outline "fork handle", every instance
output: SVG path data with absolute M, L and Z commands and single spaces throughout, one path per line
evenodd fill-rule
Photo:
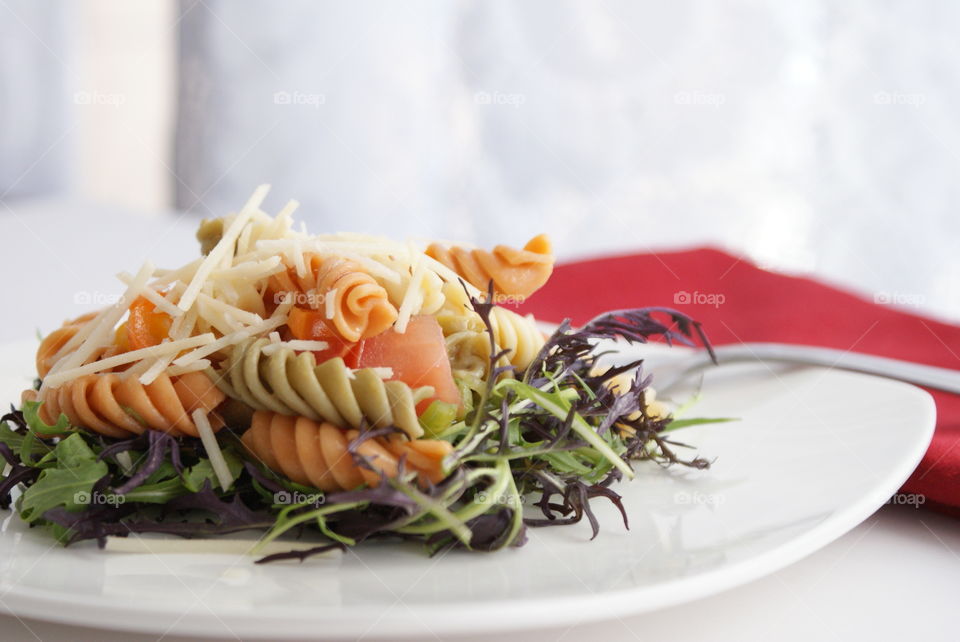
M 742 361 L 766 360 L 836 368 L 883 376 L 953 393 L 960 394 L 960 371 L 884 357 L 821 347 L 771 343 L 746 343 L 720 346 L 714 349 L 721 364 Z M 698 363 L 690 369 L 698 369 L 704 365 Z

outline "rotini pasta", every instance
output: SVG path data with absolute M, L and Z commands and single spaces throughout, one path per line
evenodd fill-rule
M 306 254 L 304 260 L 307 268 L 305 274 L 301 276 L 295 267 L 271 276 L 269 280 L 271 292 L 292 296 L 297 306 L 327 311 L 332 325 L 344 340 L 353 342 L 376 335 L 386 330 L 396 321 L 398 313 L 396 308 L 390 301 L 386 290 L 357 264 L 350 260 L 333 256 L 321 257 L 315 254 Z
M 87 323 L 93 319 L 96 313 L 89 313 L 78 318 L 65 322 L 63 326 L 46 335 L 41 341 L 36 354 L 36 364 L 38 376 L 43 379 L 60 359 L 70 354 L 72 350 L 61 355 L 57 355 L 66 345 L 83 327 Z M 108 346 L 97 351 L 92 357 L 96 359 L 108 357 L 119 351 L 115 346 Z
M 436 316 L 444 333 L 448 353 L 454 371 L 484 377 L 489 370 L 490 340 L 480 316 L 473 312 L 458 314 L 450 312 L 441 312 Z M 544 344 L 545 339 L 531 316 L 524 317 L 504 307 L 494 306 L 491 310 L 490 319 L 494 334 L 494 341 L 498 350 L 509 350 L 502 360 L 522 372 L 529 365 Z
M 416 413 L 416 404 L 434 394 L 433 387 L 426 386 L 415 389 L 400 381 L 385 381 L 371 368 L 350 371 L 340 357 L 327 360 L 318 365 L 312 352 L 298 353 L 288 347 L 281 347 L 268 355 L 263 349 L 271 343 L 266 339 L 251 339 L 235 346 L 223 369 L 222 376 L 217 377 L 218 384 L 227 395 L 240 400 L 257 410 L 268 410 L 285 415 L 298 415 L 317 421 L 326 421 L 345 428 L 360 428 L 364 421 L 375 427 L 397 426 L 413 439 L 424 434 Z
M 36 365 L 38 376 L 42 379 L 56 363 L 56 355 L 76 334 L 84 324 L 93 318 L 94 314 L 88 314 L 73 320 L 65 322 L 60 328 L 49 333 L 42 338 L 36 354 Z
M 462 380 L 466 379 L 476 381 L 484 378 L 489 370 L 490 340 L 482 321 L 478 315 L 472 312 L 460 314 L 443 311 L 436 316 L 445 337 L 445 345 L 454 376 Z
M 40 380 L 0 422 L 4 466 L 0 473 L 0 508 L 13 507 L 25 522 L 54 532 L 64 545 L 80 540 L 150 532 L 209 538 L 244 530 L 269 528 L 261 543 L 269 543 L 292 529 L 323 538 L 306 549 L 269 555 L 261 561 L 301 558 L 388 535 L 422 542 L 433 554 L 455 547 L 486 551 L 523 544 L 526 526 L 571 523 L 589 516 L 594 537 L 599 526 L 587 506 L 592 497 L 606 497 L 623 510 L 610 482 L 634 476 L 631 459 L 680 462 L 659 434 L 674 420 L 667 405 L 657 401 L 647 373 L 636 374 L 631 363 L 605 373 L 598 364 L 615 337 L 639 343 L 654 335 L 669 342 L 698 337 L 713 356 L 699 323 L 681 313 L 657 307 L 610 312 L 574 331 L 565 323 L 547 340 L 532 317 L 519 315 L 509 307 L 540 288 L 553 271 L 552 249 L 546 236 L 533 237 L 521 250 L 499 245 L 489 251 L 397 241 L 363 234 L 310 234 L 293 220 L 294 200 L 273 217 L 260 210 L 270 186 L 262 185 L 235 214 L 201 223 L 197 236 L 203 256 L 168 270 L 144 261 L 138 270 L 118 274 L 123 292 L 101 311 L 71 320 L 41 340 L 35 359 Z M 708 461 L 698 457 L 686 463 L 700 470 Z M 527 510 L 528 497 L 543 517 Z
M 552 272 L 554 259 L 550 242 L 546 235 L 537 235 L 520 250 L 499 244 L 491 251 L 454 246 L 448 247 L 438 243 L 431 244 L 426 250 L 427 254 L 453 270 L 478 289 L 485 290 L 492 279 L 496 293 L 526 298 L 545 284 Z
M 358 464 L 348 450 L 348 444 L 360 434 L 357 430 L 346 430 L 326 422 L 320 423 L 311 419 L 280 414 L 262 410 L 254 413 L 250 427 L 242 436 L 242 441 L 251 454 L 271 469 L 298 483 L 313 486 L 325 491 L 350 490 L 365 484 L 376 487 L 380 480 L 378 473 Z M 386 437 L 371 437 L 356 447 L 357 454 L 365 457 L 372 467 L 388 477 L 398 476 L 400 458 L 404 460 L 406 470 L 417 473 L 422 483 L 437 483 L 445 477 L 442 464 L 444 457 L 452 452 L 452 445 L 446 441 L 423 439 L 407 440 L 398 435 Z
M 533 360 L 545 342 L 544 336 L 537 326 L 534 318 L 530 315 L 522 316 L 506 308 L 495 306 L 491 309 L 490 319 L 496 345 L 501 349 L 505 349 L 510 351 L 506 356 L 507 360 L 520 371 L 525 370 Z
M 412 266 L 404 262 L 385 258 L 381 261 L 398 271 L 401 277 L 399 280 L 377 279 L 387 292 L 391 303 L 399 308 L 407 295 L 409 288 L 414 288 L 414 300 L 410 311 L 412 315 L 423 314 L 434 314 L 444 305 L 445 299 L 443 290 L 444 282 L 436 273 L 430 270 L 421 270 L 414 281 L 414 276 L 411 272 Z
M 475 380 L 483 379 L 489 370 L 489 356 L 490 348 L 488 336 L 485 332 L 477 332 L 469 330 L 464 330 L 445 337 L 445 342 L 448 356 L 451 362 L 451 366 L 454 376 L 460 378 L 471 378 Z
M 141 433 L 148 429 L 167 432 L 177 436 L 187 435 L 197 437 L 199 433 L 189 414 L 200 408 L 211 413 L 226 397 L 203 372 L 194 372 L 175 377 L 162 375 L 148 385 L 141 384 L 136 377 L 124 377 L 116 373 L 93 374 L 76 378 L 56 389 L 48 389 L 39 394 L 32 390 L 24 392 L 23 399 L 43 401 L 39 416 L 48 423 L 54 423 L 62 412 L 74 426 L 80 426 L 109 437 L 122 438 Z M 222 428 L 223 422 L 215 413 L 209 416 L 213 429 Z

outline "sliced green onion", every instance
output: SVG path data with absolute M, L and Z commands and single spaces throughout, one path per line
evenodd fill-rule
M 420 423 L 427 435 L 435 438 L 441 435 L 445 430 L 455 422 L 457 415 L 458 407 L 454 404 L 439 400 L 435 400 L 430 404 L 419 418 Z

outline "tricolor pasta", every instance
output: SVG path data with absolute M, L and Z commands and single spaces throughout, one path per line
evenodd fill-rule
M 120 272 L 121 292 L 112 306 L 67 321 L 41 339 L 36 355 L 37 386 L 22 393 L 22 406 L 0 422 L 0 453 L 9 465 L 0 479 L 0 505 L 9 505 L 14 487 L 24 494 L 17 505 L 24 520 L 52 526 L 63 541 L 155 531 L 202 537 L 263 526 L 263 514 L 274 520 L 267 540 L 309 526 L 321 540 L 349 546 L 373 536 L 394 535 L 421 540 L 434 549 L 455 545 L 484 550 L 522 543 L 524 494 L 538 493 L 545 521 L 577 521 L 584 513 L 583 497 L 615 497 L 607 488 L 614 479 L 632 476 L 631 459 L 678 460 L 658 434 L 671 420 L 669 407 L 627 368 L 603 369 L 596 364 L 595 341 L 618 336 L 638 342 L 655 333 L 682 343 L 696 323 L 668 310 L 679 330 L 655 320 L 661 309 L 619 312 L 575 332 L 565 325 L 548 337 L 533 318 L 515 307 L 547 282 L 555 262 L 549 240 L 540 234 L 519 250 L 502 244 L 489 251 L 344 233 L 311 235 L 293 222 L 293 200 L 274 217 L 260 210 L 268 188 L 262 185 L 238 212 L 199 224 L 199 257 L 182 266 L 163 270 L 147 262 L 134 273 Z M 108 492 L 126 498 L 123 512 L 91 511 L 73 498 Z
M 367 484 L 375 486 L 380 483 L 380 475 L 397 476 L 401 459 L 426 482 L 438 483 L 444 476 L 442 460 L 453 451 L 449 442 L 438 440 L 404 440 L 393 437 L 375 437 L 365 440 L 357 446 L 357 454 L 371 464 L 370 468 L 362 467 L 349 451 L 349 443 L 361 436 L 357 430 L 345 430 L 327 422 L 319 423 L 308 418 L 258 411 L 252 417 L 251 426 L 243 435 L 242 441 L 253 456 L 259 458 L 271 469 L 285 475 L 295 482 L 313 486 L 325 491 L 348 490 Z
M 111 372 L 81 376 L 53 389 L 43 389 L 39 392 L 26 390 L 24 400 L 41 401 L 40 418 L 49 423 L 55 422 L 59 414 L 63 413 L 73 425 L 82 427 L 109 437 L 121 438 L 142 433 L 146 430 L 162 431 L 178 436 L 201 436 L 190 414 L 199 408 L 211 415 L 209 420 L 215 431 L 223 426 L 222 420 L 213 412 L 226 398 L 205 374 L 198 372 L 187 373 L 179 376 L 162 375 L 146 386 L 136 378 Z
M 393 325 L 397 318 L 397 310 L 389 301 L 386 290 L 381 286 L 355 262 L 341 257 L 306 254 L 293 265 L 269 278 L 268 290 L 279 300 L 292 299 L 295 306 L 324 311 L 327 321 L 340 338 L 352 342 L 378 335 Z
M 530 363 L 545 341 L 534 321 L 499 305 L 491 309 L 488 329 L 470 302 L 490 286 L 500 293 L 528 295 L 543 283 L 553 266 L 549 242 L 544 235 L 531 240 L 522 251 L 500 245 L 491 252 L 402 243 L 352 234 L 311 236 L 293 226 L 293 202 L 273 218 L 258 210 L 264 191 L 260 190 L 238 214 L 202 222 L 197 232 L 202 258 L 176 270 L 141 270 L 137 277 L 125 275 L 127 308 L 83 315 L 45 336 L 37 352 L 37 373 L 44 380 L 39 390 L 25 392 L 24 400 L 43 402 L 39 417 L 53 423 L 61 412 L 75 425 L 116 439 L 154 429 L 179 436 L 200 436 L 192 412 L 204 410 L 214 431 L 225 425 L 217 406 L 228 400 L 233 417 L 262 417 L 263 412 L 328 424 L 342 431 L 394 428 L 411 443 L 425 435 L 419 418 L 434 404 L 430 417 L 444 417 L 451 425 L 464 410 L 463 391 L 473 389 L 490 371 L 491 346 L 506 353 L 501 362 L 513 367 L 499 376 L 518 376 Z M 246 425 L 227 426 L 241 434 Z
M 449 267 L 477 288 L 484 289 L 491 280 L 497 293 L 511 296 L 528 297 L 545 284 L 552 272 L 554 259 L 550 242 L 546 235 L 539 235 L 527 242 L 522 250 L 500 244 L 490 251 L 459 246 L 447 247 L 439 243 L 433 243 L 426 250 L 427 254 Z
M 416 405 L 434 394 L 433 388 L 426 385 L 413 390 L 404 381 L 388 380 L 374 369 L 364 368 L 353 370 L 347 367 L 342 357 L 333 357 L 318 364 L 313 352 L 299 351 L 263 338 L 246 340 L 232 349 L 230 358 L 223 363 L 221 369 L 213 372 L 213 378 L 221 389 L 232 398 L 239 400 L 256 410 L 268 410 L 284 415 L 303 416 L 313 420 L 323 420 L 344 428 L 360 428 L 365 425 L 380 428 L 394 425 L 413 439 L 424 433 L 417 420 Z

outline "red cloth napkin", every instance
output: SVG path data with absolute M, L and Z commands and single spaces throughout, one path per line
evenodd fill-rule
M 577 325 L 605 311 L 630 307 L 663 306 L 677 309 L 702 322 L 713 344 L 764 341 L 818 345 L 896 358 L 949 368 L 960 368 L 960 328 L 873 302 L 809 279 L 788 276 L 760 269 L 748 261 L 711 248 L 687 251 L 607 257 L 558 265 L 547 285 L 521 307 L 521 312 L 531 312 L 539 319 L 558 322 L 568 316 Z M 960 395 L 931 391 L 936 401 L 938 416 L 935 436 L 922 462 L 904 486 L 903 492 L 923 494 L 927 506 L 960 515 Z

